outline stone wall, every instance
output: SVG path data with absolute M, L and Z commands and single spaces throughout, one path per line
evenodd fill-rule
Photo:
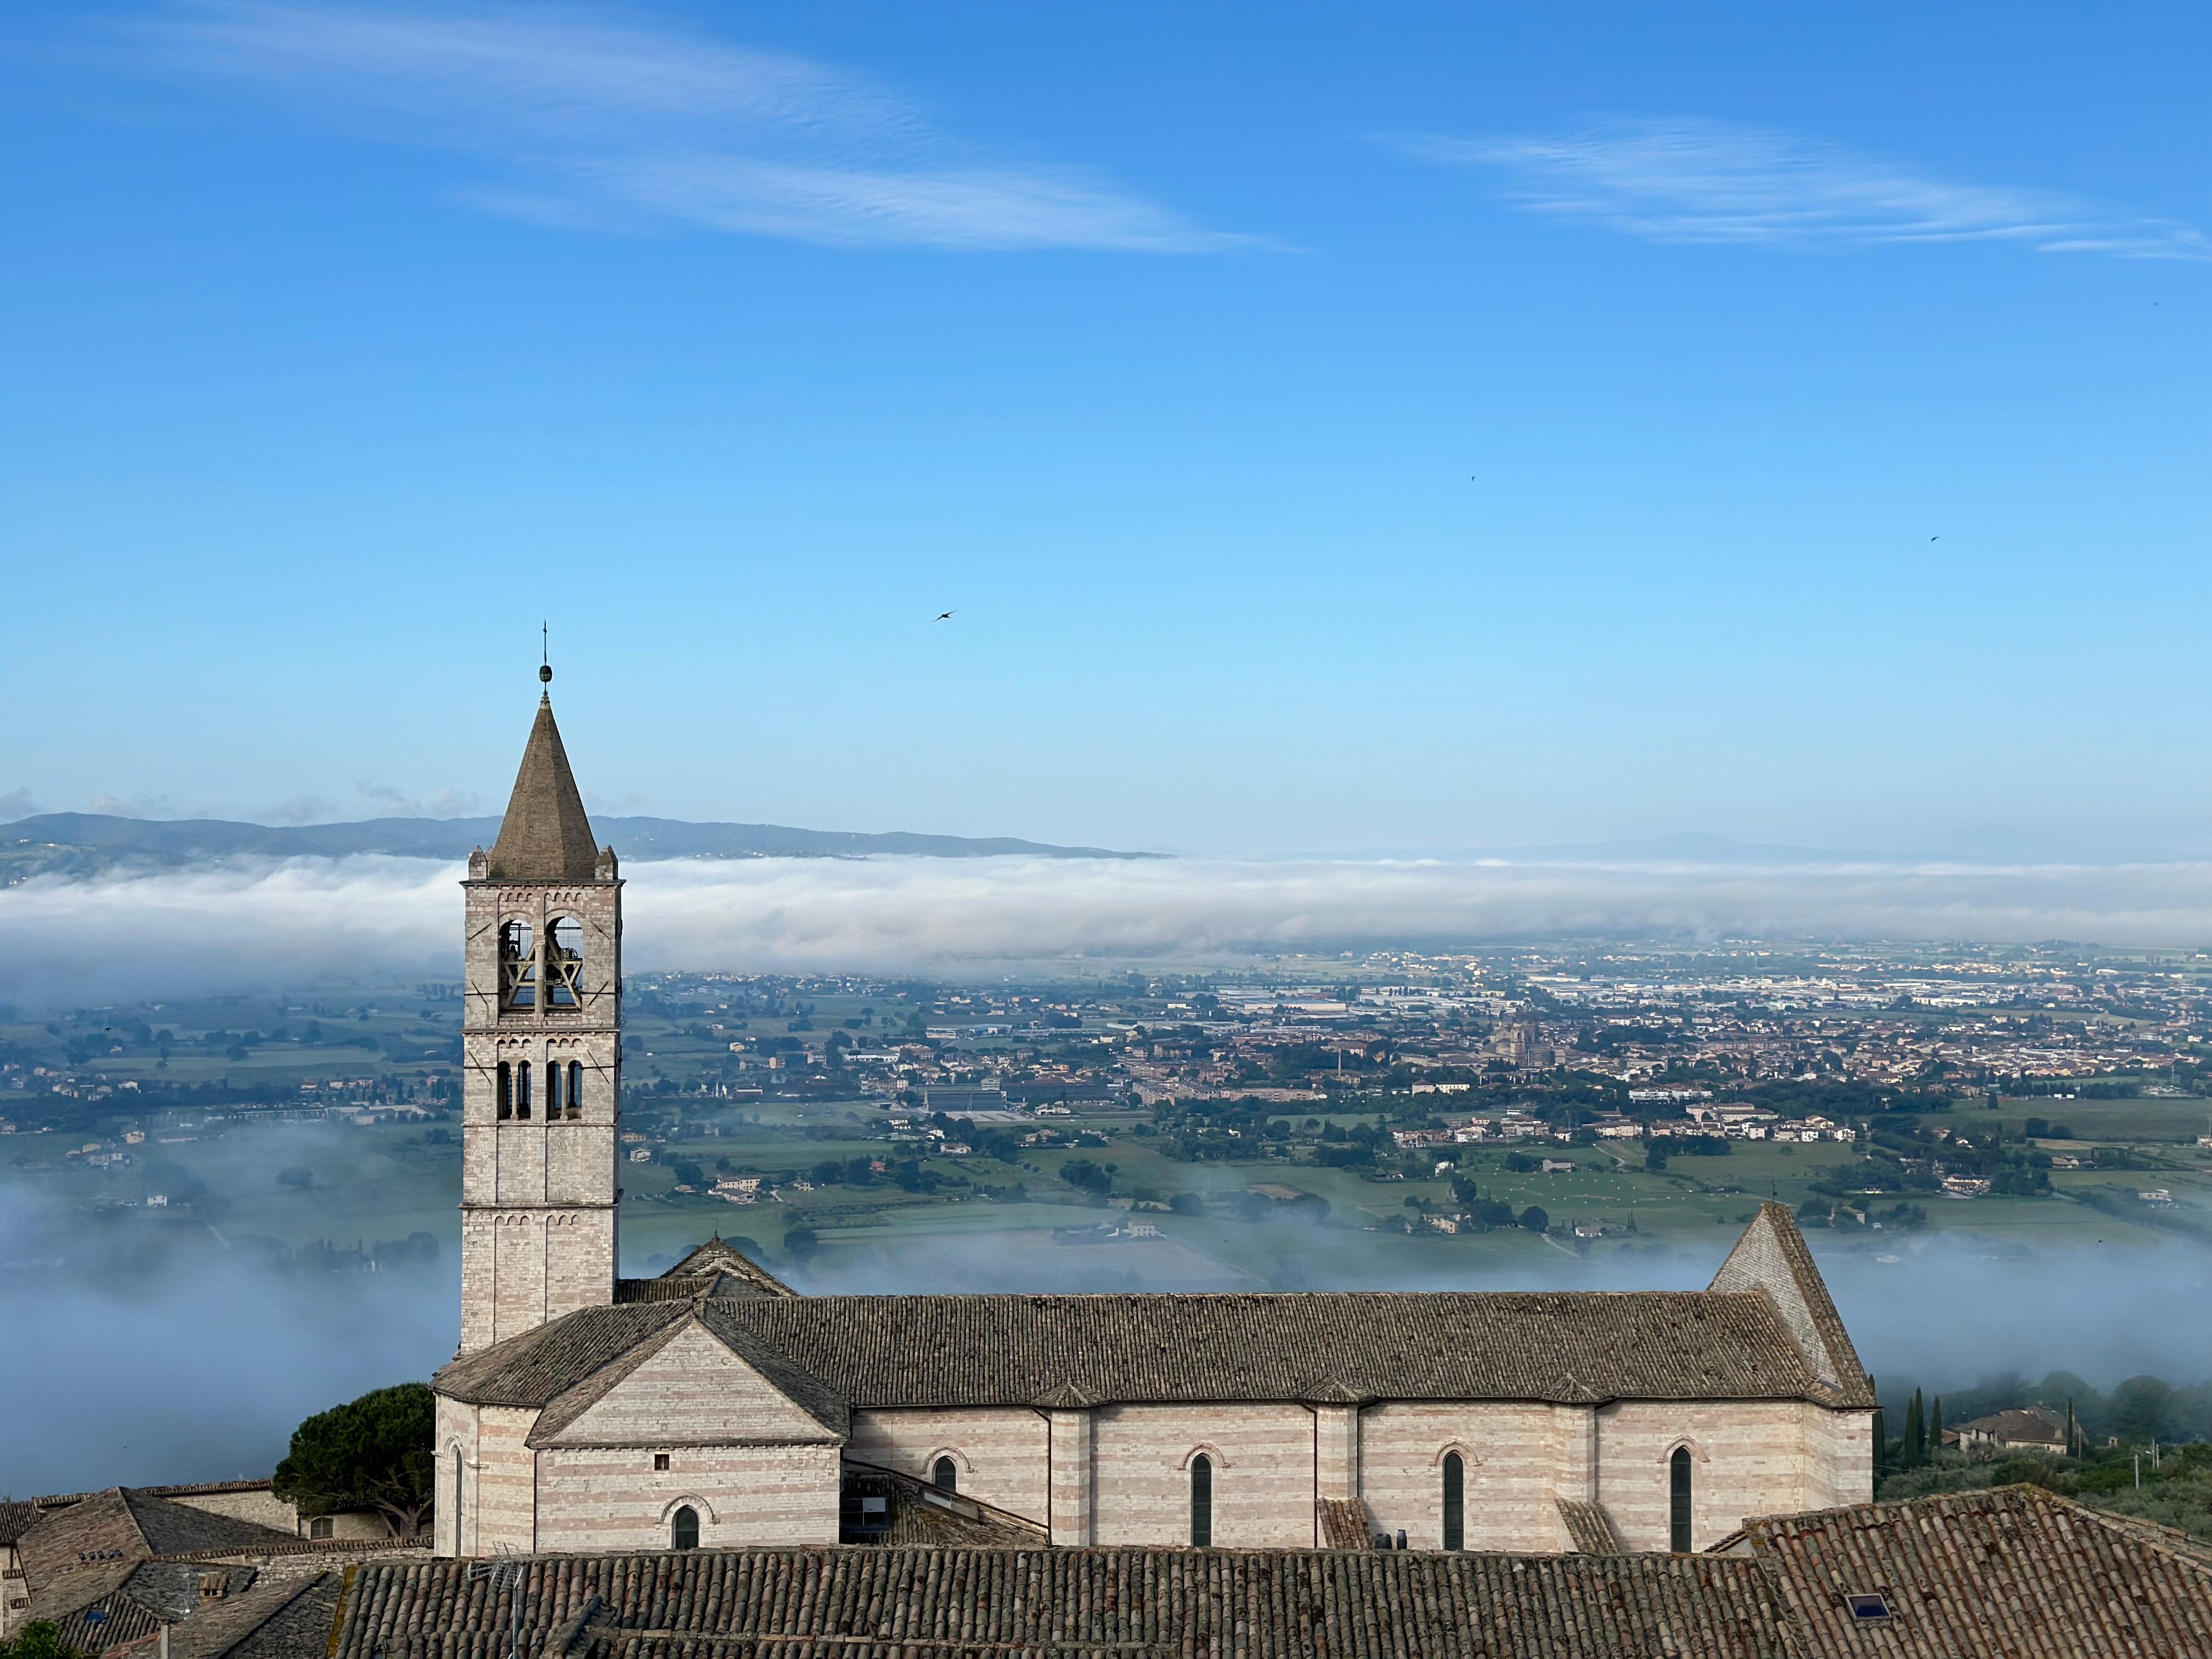
M 1498 1403 L 1389 1402 L 1358 1410 L 1275 1404 L 857 1412 L 845 1454 L 927 1480 L 938 1455 L 954 1457 L 963 1493 L 1047 1524 L 1060 1546 L 1178 1545 L 1190 1541 L 1190 1458 L 1202 1449 L 1214 1462 L 1212 1542 L 1222 1547 L 1313 1547 L 1316 1495 L 1334 1495 L 1347 1462 L 1376 1527 L 1427 1550 L 1443 1547 L 1443 1459 L 1455 1450 L 1464 1459 L 1464 1547 L 1482 1551 L 1543 1553 L 1568 1548 L 1557 1499 L 1601 1501 L 1629 1550 L 1664 1552 L 1670 1545 L 1669 1457 L 1678 1445 L 1692 1452 L 1693 1548 L 1705 1549 L 1749 1516 L 1865 1502 L 1870 1494 L 1869 1415 L 1793 1402 L 1627 1403 L 1599 1407 Z M 534 1453 L 523 1442 L 534 1413 L 440 1402 L 438 1550 L 666 1548 L 670 1517 L 681 1500 L 699 1511 L 702 1544 L 829 1543 L 836 1538 L 841 1449 L 817 1423 L 702 1332 L 682 1334 Z M 457 1540 L 449 1516 L 453 1442 L 461 1444 L 463 1528 Z
M 958 1491 L 981 1501 L 1046 1525 L 1048 1521 L 1047 1469 L 1050 1442 L 1046 1419 L 1033 1408 L 866 1411 L 854 1413 L 846 1453 L 851 1458 L 929 1480 L 939 1455 L 951 1455 L 959 1471 Z
M 647 1447 L 659 1449 L 813 1443 L 836 1446 L 839 1431 L 805 1413 L 760 1373 L 695 1322 L 688 1322 L 604 1395 L 563 1426 L 538 1437 L 541 1443 L 566 1448 Z
M 1391 1402 L 1370 1406 L 1361 1412 L 1359 1489 L 1376 1528 L 1393 1534 L 1403 1529 L 1412 1548 L 1442 1547 L 1442 1463 L 1446 1452 L 1458 1449 L 1464 1462 L 1464 1547 L 1477 1551 L 1546 1552 L 1562 1548 L 1565 1542 L 1556 1504 L 1563 1478 L 1571 1485 L 1568 1497 L 1585 1497 L 1586 1478 L 1581 1474 L 1589 1413 L 1578 1408 L 1528 1404 Z
M 465 892 L 463 1117 L 463 1352 L 471 1352 L 579 1308 L 612 1300 L 617 1261 L 620 1000 L 620 883 L 557 886 L 471 881 Z M 501 1007 L 499 943 L 502 924 L 520 921 L 542 942 L 550 926 L 565 917 L 581 927 L 583 957 L 577 1007 Z M 569 1117 L 565 1097 L 572 1060 L 582 1068 L 579 1116 Z M 560 1066 L 564 1110 L 550 1118 L 547 1066 Z M 506 1120 L 498 1115 L 498 1067 L 508 1066 L 514 1109 Z M 530 1077 L 530 1116 L 520 1116 L 520 1073 Z
M 1094 1410 L 1094 1542 L 1100 1545 L 1190 1543 L 1191 1461 L 1201 1450 L 1212 1460 L 1212 1543 L 1223 1548 L 1311 1547 L 1316 1544 L 1315 1419 L 1312 1412 L 1297 1404 L 1237 1404 L 1200 1406 L 1105 1406 Z
M 652 1449 L 549 1449 L 540 1454 L 538 1548 L 546 1551 L 663 1550 L 672 1547 L 672 1522 L 677 1509 L 688 1504 L 698 1516 L 701 1547 L 836 1543 L 839 1531 L 840 1452 L 835 1443 L 668 1448 L 669 1469 L 657 1470 Z

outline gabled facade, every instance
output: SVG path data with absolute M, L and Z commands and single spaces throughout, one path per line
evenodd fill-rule
M 1765 1206 L 1705 1292 L 801 1297 L 718 1238 L 653 1281 L 617 1279 L 620 890 L 612 852 L 597 852 L 548 704 L 541 706 L 501 834 L 466 883 L 469 955 L 463 1344 L 439 1377 L 437 1548 L 442 1555 L 829 1544 L 870 1533 L 868 1498 L 918 1484 L 988 1513 L 991 1527 L 1069 1547 L 1191 1546 L 1305 1549 L 1378 1534 L 1443 1551 L 1698 1550 L 1748 1516 L 1863 1502 L 1870 1496 L 1872 1390 L 1789 1211 Z

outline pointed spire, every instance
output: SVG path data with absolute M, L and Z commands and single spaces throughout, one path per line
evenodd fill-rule
M 599 856 L 546 694 L 542 697 L 506 814 L 487 862 L 489 878 L 511 881 L 587 882 L 595 879 Z

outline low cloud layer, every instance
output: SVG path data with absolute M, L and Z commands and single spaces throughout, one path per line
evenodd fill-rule
M 883 858 L 635 863 L 629 867 L 629 963 L 644 969 L 933 971 L 1114 958 L 1454 944 L 1549 935 L 1942 939 L 2010 943 L 2055 940 L 2192 947 L 2212 940 L 2212 863 L 2093 866 L 1590 864 L 1403 861 Z M 362 857 L 236 864 L 96 881 L 34 880 L 0 891 L 0 996 L 32 1005 L 171 993 L 181 982 L 231 988 L 392 973 L 448 977 L 457 970 L 459 866 L 427 860 Z

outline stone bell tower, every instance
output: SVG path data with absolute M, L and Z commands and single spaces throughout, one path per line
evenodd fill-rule
M 507 812 L 492 850 L 472 853 L 465 883 L 462 1235 L 463 1283 L 460 1352 L 471 1352 L 582 1307 L 611 1304 L 617 1289 L 621 1011 L 621 883 L 612 848 L 597 849 L 546 694 L 541 700 Z

